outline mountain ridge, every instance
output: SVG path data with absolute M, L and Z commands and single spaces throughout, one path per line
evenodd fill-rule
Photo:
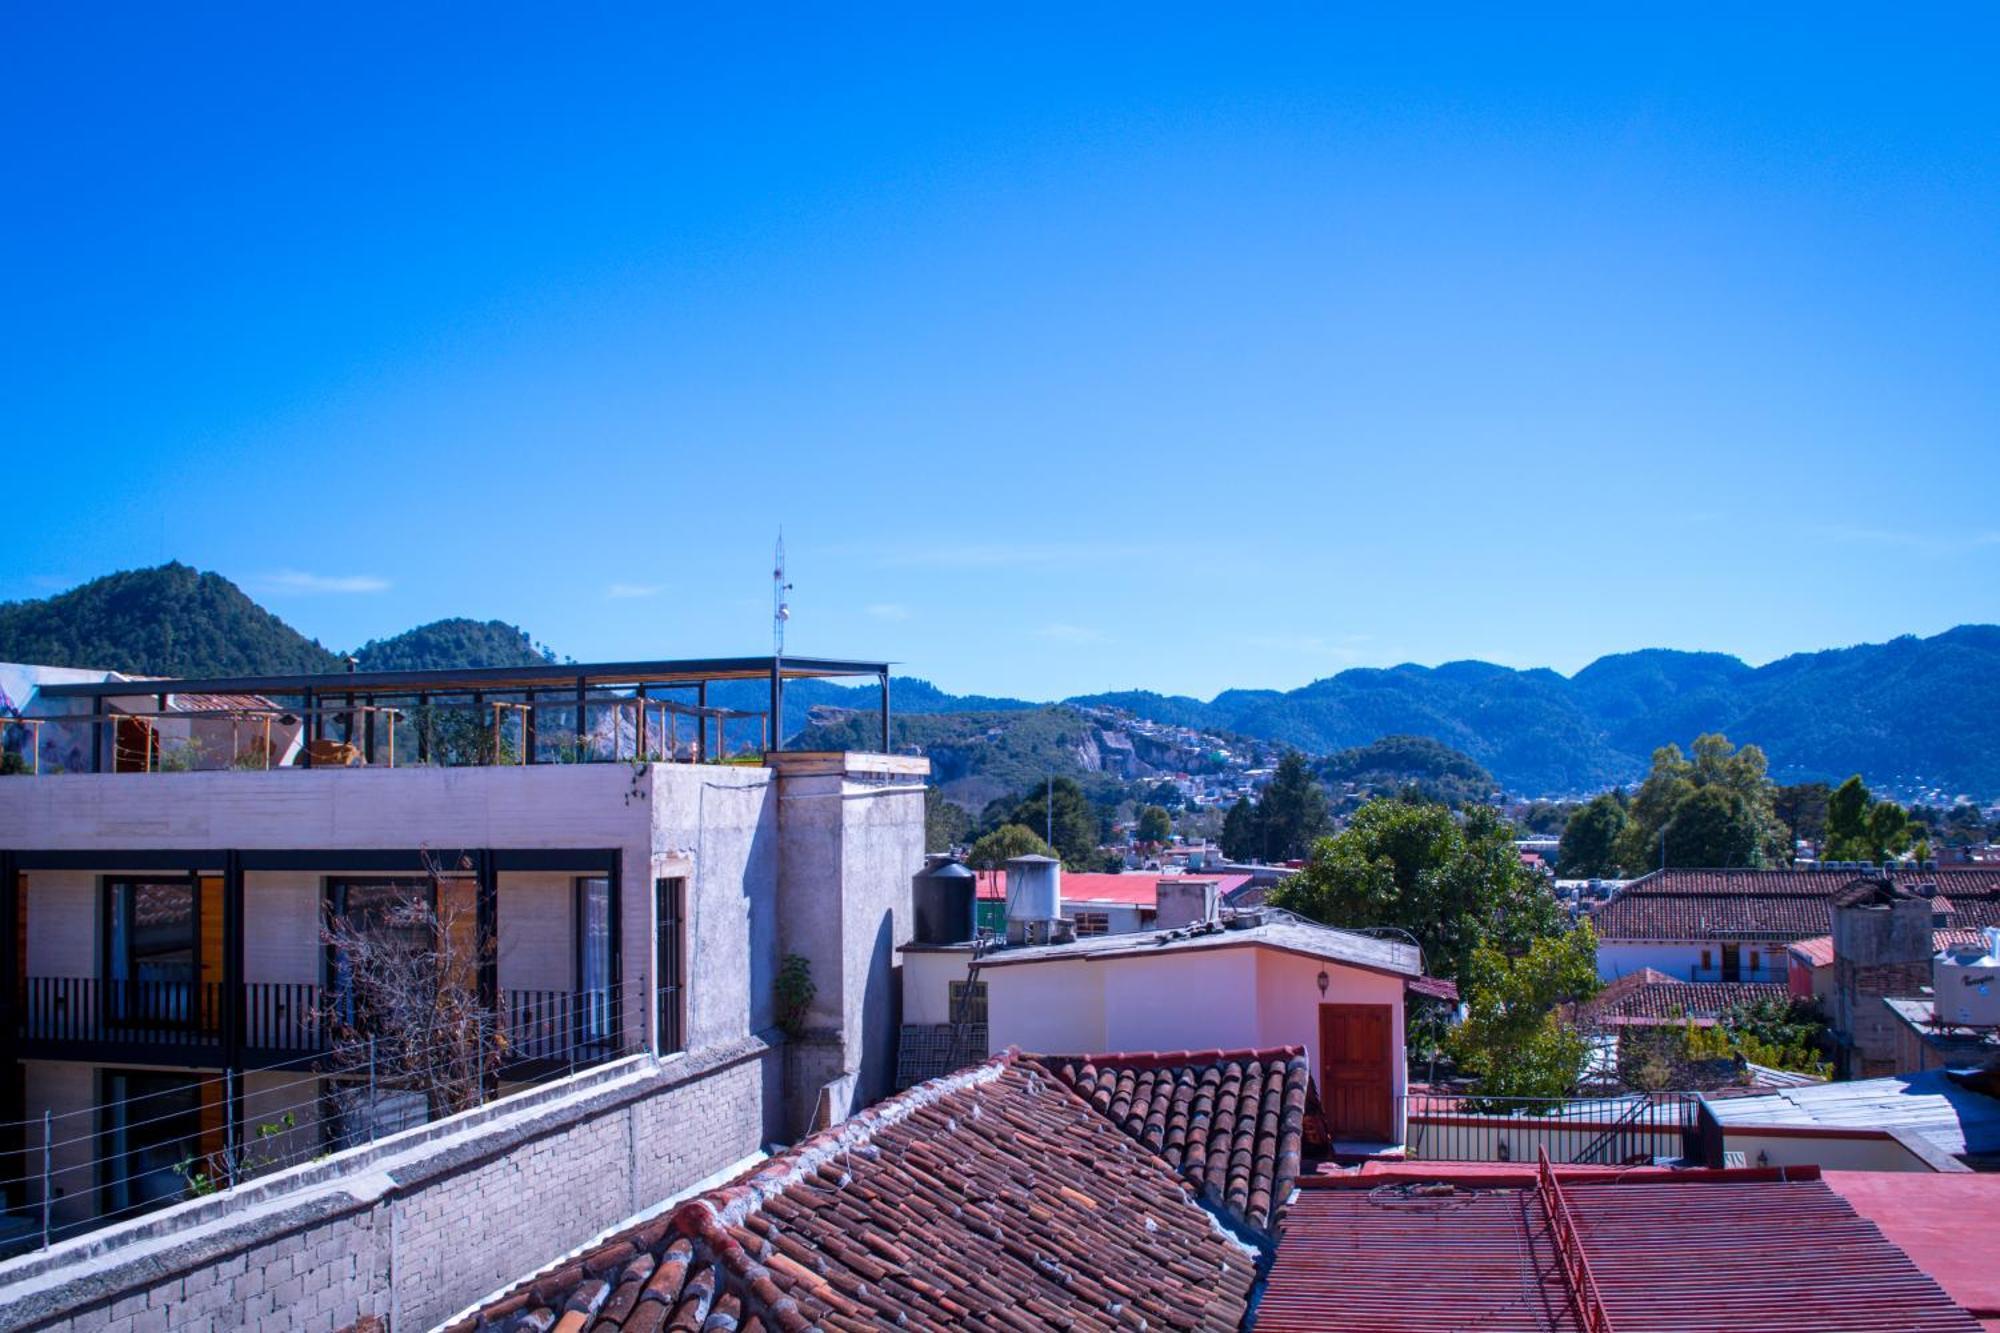
M 1465 753 L 1512 790 L 1540 794 L 1581 793 L 1640 777 L 1653 748 L 1716 729 L 1765 749 L 1779 780 L 1837 779 L 1858 771 L 1876 786 L 1924 782 L 1985 796 L 2000 794 L 2000 625 L 1965 624 L 1935 635 L 1795 653 L 1755 668 L 1728 654 L 1654 648 L 1604 655 L 1567 677 L 1547 667 L 1520 669 L 1474 660 L 1352 668 L 1290 690 L 1238 687 L 1204 699 L 1140 689 L 1101 692 L 1048 701 L 952 694 L 917 676 L 894 678 L 897 714 L 1024 714 L 1062 705 L 1118 709 L 1150 722 L 1238 734 L 1329 755 L 1391 736 L 1421 736 Z M 48 598 L 0 604 L 0 659 L 170 675 L 336 671 L 342 656 L 294 630 L 222 576 L 176 563 L 108 575 Z M 502 666 L 554 659 L 550 650 L 505 621 L 446 619 L 364 644 L 354 653 L 368 666 Z M 787 686 L 786 733 L 805 728 L 812 708 L 875 709 L 875 687 L 802 680 Z M 711 700 L 724 706 L 762 708 L 764 686 L 738 682 L 718 686 Z

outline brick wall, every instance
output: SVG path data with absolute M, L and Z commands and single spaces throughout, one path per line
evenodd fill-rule
M 426 1329 L 480 1297 L 538 1268 L 614 1224 L 754 1153 L 774 1136 L 781 1114 L 781 1049 L 756 1038 L 658 1064 L 645 1057 L 601 1068 L 318 1163 L 270 1176 L 226 1196 L 186 1204 L 0 1266 L 0 1328 L 72 1331 L 337 1329 L 372 1313 L 396 1331 Z

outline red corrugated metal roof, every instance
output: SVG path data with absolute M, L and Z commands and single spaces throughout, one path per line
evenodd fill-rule
M 1842 1330 L 1977 1330 L 1979 1325 L 1878 1229 L 1820 1180 L 1770 1180 L 1767 1173 L 1708 1173 L 1694 1182 L 1579 1178 L 1564 1171 L 1562 1192 L 1610 1324 L 1618 1333 L 1753 1328 L 1772 1333 Z M 1405 1181 L 1372 1187 L 1303 1188 L 1288 1212 L 1255 1325 L 1260 1333 L 1303 1333 L 1307 1330 L 1578 1330 L 1580 1312 L 1559 1264 L 1548 1212 L 1532 1185 L 1453 1187 L 1449 1193 L 1424 1193 L 1422 1182 Z
M 1219 899 L 1250 881 L 1251 876 L 1241 874 L 1212 876 L 1197 874 L 1166 876 L 1150 872 L 1114 873 L 1065 873 L 1061 877 L 1061 891 L 1064 902 L 1125 904 L 1151 908 L 1157 906 L 1158 884 L 1163 880 L 1214 881 L 1217 885 Z M 986 900 L 1005 900 L 1005 871 L 977 871 L 977 890 L 979 898 Z

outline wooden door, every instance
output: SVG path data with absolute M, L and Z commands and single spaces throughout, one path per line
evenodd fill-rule
M 1741 979 L 1740 945 L 1733 943 L 1724 943 L 1722 947 L 1721 959 L 1722 963 L 1722 980 L 1726 982 L 1735 982 Z
M 192 1010 L 199 1015 L 200 1029 L 206 1032 L 219 1032 L 221 1028 L 222 992 L 225 959 L 223 893 L 223 880 L 215 876 L 202 876 L 199 881 L 197 960 L 197 1001 Z
M 1377 1004 L 1321 1004 L 1319 1011 L 1321 1093 L 1330 1135 L 1336 1140 L 1390 1142 L 1394 1132 L 1393 1097 L 1392 1006 Z

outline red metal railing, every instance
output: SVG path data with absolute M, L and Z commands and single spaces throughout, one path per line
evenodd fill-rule
M 1537 1193 L 1544 1207 L 1563 1277 L 1585 1333 L 1612 1333 L 1612 1327 L 1567 1204 L 1547 1153 L 1544 1147 L 1538 1150 Z

